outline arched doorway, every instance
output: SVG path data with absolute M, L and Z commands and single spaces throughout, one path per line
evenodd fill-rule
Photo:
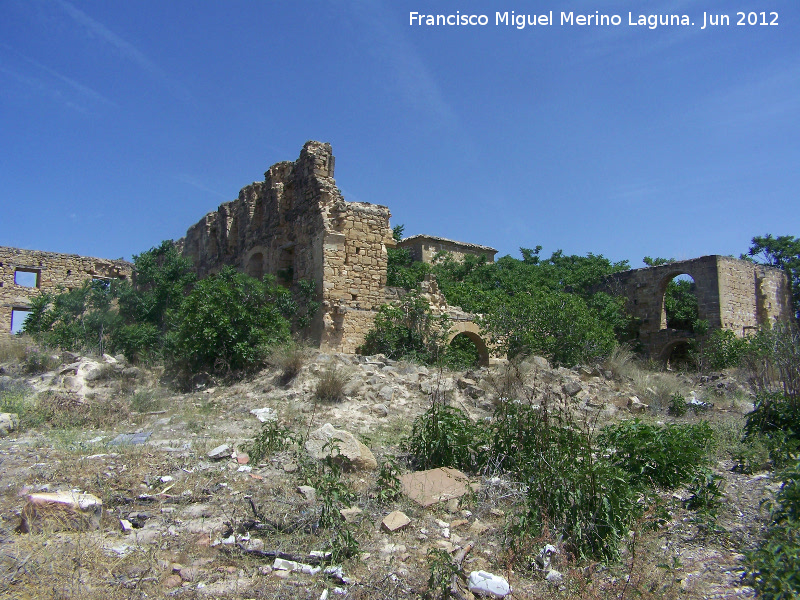
M 482 366 L 489 366 L 489 352 L 486 344 L 480 336 L 480 329 L 476 324 L 470 321 L 457 321 L 453 324 L 453 328 L 448 340 L 448 344 L 452 344 L 455 339 L 459 338 L 456 342 L 456 349 L 467 357 L 472 356 L 473 352 L 477 352 L 477 365 Z

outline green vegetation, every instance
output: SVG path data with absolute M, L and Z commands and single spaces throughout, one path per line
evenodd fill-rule
M 713 433 L 706 422 L 682 425 L 649 425 L 636 420 L 610 426 L 598 432 L 574 419 L 566 408 L 553 406 L 546 396 L 537 404 L 531 399 L 501 399 L 489 423 L 474 424 L 461 409 L 449 405 L 441 395 L 434 395 L 431 407 L 414 421 L 412 432 L 401 445 L 411 464 L 418 469 L 448 466 L 474 473 L 506 473 L 514 480 L 527 482 L 525 510 L 514 517 L 510 523 L 509 540 L 514 555 L 518 555 L 529 540 L 550 536 L 562 539 L 569 552 L 575 557 L 608 560 L 617 558 L 621 544 L 634 522 L 647 507 L 641 500 L 652 497 L 651 488 L 690 486 L 693 506 L 702 511 L 706 519 L 711 518 L 719 505 L 719 477 L 703 470 Z
M 122 352 L 131 362 L 164 361 L 172 370 L 184 375 L 198 371 L 239 372 L 261 365 L 273 348 L 289 341 L 290 328 L 302 335 L 319 307 L 314 283 L 301 280 L 293 293 L 278 285 L 273 277 L 267 276 L 258 280 L 226 267 L 219 273 L 198 282 L 190 261 L 180 255 L 172 242 L 168 240 L 134 258 L 134 281 L 88 281 L 79 288 L 54 294 L 41 294 L 31 301 L 31 312 L 22 330 L 44 346 L 89 353 Z M 31 368 L 36 369 L 35 361 L 32 356 Z
M 755 551 L 747 553 L 748 565 L 745 581 L 754 587 L 759 597 L 765 600 L 787 600 L 797 598 L 800 588 L 800 462 L 795 461 L 792 467 L 778 474 L 777 478 L 782 482 L 771 516 L 771 522 L 764 539 Z

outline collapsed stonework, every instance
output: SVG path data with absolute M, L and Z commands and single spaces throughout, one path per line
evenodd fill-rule
M 23 318 L 30 307 L 30 300 L 41 292 L 57 292 L 61 290 L 67 291 L 79 287 L 88 279 L 109 279 L 113 278 L 126 279 L 131 277 L 132 264 L 122 260 L 113 260 L 68 254 L 30 250 L 0 246 L 0 335 L 9 334 L 12 328 L 12 322 L 18 326 L 17 317 Z
M 242 189 L 237 200 L 225 203 L 192 226 L 179 244 L 184 255 L 192 259 L 200 277 L 219 271 L 226 264 L 257 278 L 269 273 L 290 288 L 303 279 L 314 281 L 321 306 L 310 328 L 310 340 L 325 351 L 352 353 L 362 344 L 380 306 L 401 296 L 401 290 L 386 287 L 388 254 L 386 249 L 395 245 L 389 223 L 390 213 L 388 207 L 366 203 L 345 201 L 334 180 L 334 158 L 330 144 L 311 141 L 305 144 L 297 161 L 276 163 L 266 172 L 264 181 L 254 183 Z M 437 290 L 428 284 L 426 292 L 435 310 L 448 312 L 455 323 L 454 334 L 465 333 L 475 340 L 478 330 L 471 317 L 456 307 L 448 307 Z M 493 257 L 497 250 L 487 247 L 442 240 L 469 251 L 479 250 Z M 478 346 L 482 361 L 489 364 L 485 343 Z
M 462 242 L 434 236 L 420 234 L 405 238 L 397 243 L 397 247 L 407 249 L 413 260 L 432 264 L 438 252 L 448 252 L 456 261 L 462 261 L 468 256 L 484 256 L 487 262 L 493 262 L 497 250 L 487 246 Z
M 771 325 L 778 321 L 789 321 L 793 313 L 790 287 L 785 273 L 779 269 L 721 255 L 711 255 L 693 259 L 627 271 L 611 276 L 604 286 L 607 292 L 627 298 L 626 308 L 639 322 L 639 343 L 650 356 L 666 360 L 677 345 L 686 343 L 692 339 L 692 333 L 668 328 L 664 298 L 668 283 L 678 275 L 689 275 L 694 281 L 698 307 L 698 318 L 709 322 L 709 328 L 730 330 L 741 337 L 765 325 Z

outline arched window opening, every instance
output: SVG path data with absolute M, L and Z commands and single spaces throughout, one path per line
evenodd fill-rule
M 664 308 L 665 324 L 666 328 L 690 332 L 694 332 L 695 324 L 698 319 L 698 302 L 695 283 L 693 278 L 685 273 L 675 277 L 667 283 L 663 301 Z

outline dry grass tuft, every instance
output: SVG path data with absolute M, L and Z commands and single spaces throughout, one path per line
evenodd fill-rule
M 350 377 L 344 370 L 334 366 L 328 368 L 321 373 L 317 382 L 314 393 L 315 398 L 319 401 L 332 403 L 345 401 L 346 397 L 344 393 L 344 389 L 348 382 Z
M 268 360 L 269 364 L 280 369 L 279 381 L 281 385 L 288 385 L 300 372 L 307 361 L 309 356 L 309 348 L 298 344 L 291 344 L 276 348 L 271 354 Z

